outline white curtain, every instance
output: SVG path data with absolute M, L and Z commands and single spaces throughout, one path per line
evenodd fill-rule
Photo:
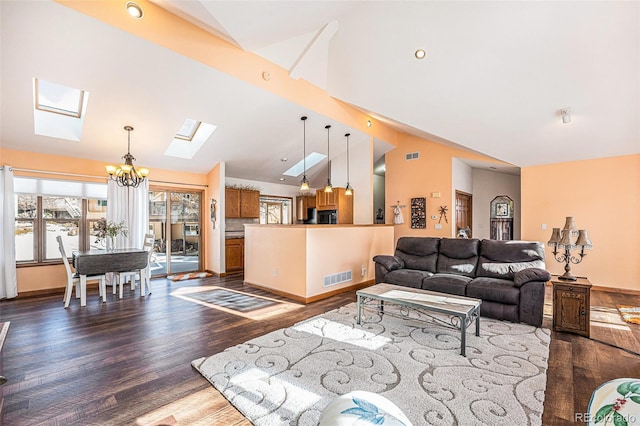
M 112 221 L 116 223 L 125 222 L 128 233 L 127 237 L 122 236 L 116 237 L 115 248 L 142 248 L 144 241 L 144 235 L 148 232 L 149 212 L 148 208 L 149 204 L 148 200 L 149 184 L 147 179 L 136 188 L 128 187 L 119 187 L 115 181 L 109 180 L 107 192 L 107 221 Z
M 2 243 L 2 250 L 0 250 L 0 299 L 7 298 L 13 298 L 17 296 L 17 284 L 15 254 L 15 211 L 16 213 L 14 191 L 13 172 L 11 166 L 2 166 L 0 169 L 0 240 Z

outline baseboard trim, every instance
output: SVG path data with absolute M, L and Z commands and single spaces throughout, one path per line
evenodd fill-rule
M 211 270 L 207 269 L 204 271 L 210 273 L 215 277 L 225 277 L 226 275 L 226 273 L 217 273 Z
M 283 297 L 287 298 L 300 303 L 307 304 L 328 298 L 341 293 L 357 290 L 368 287 L 374 284 L 374 280 L 368 280 L 363 282 L 349 286 L 336 289 L 326 293 L 310 297 L 304 297 L 268 287 L 246 281 L 243 281 L 245 285 L 252 287 Z
M 58 294 L 64 294 L 65 290 L 65 287 L 54 288 L 28 291 L 19 292 L 16 298 L 22 299 L 27 298 L 43 296 L 48 296 Z M 87 282 L 87 289 L 98 288 L 98 282 L 92 283 Z M 2 299 L 5 300 L 10 300 L 8 299 Z
M 595 285 L 591 287 L 592 292 L 593 290 L 605 292 L 610 293 L 624 294 L 637 296 L 640 295 L 640 291 L 638 290 L 626 289 L 607 287 L 599 286 L 595 286 Z

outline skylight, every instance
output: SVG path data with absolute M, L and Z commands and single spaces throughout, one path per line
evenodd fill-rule
M 314 166 L 325 159 L 326 155 L 315 152 L 311 152 L 306 158 L 306 169 L 307 171 Z M 283 175 L 292 176 L 296 177 L 302 175 L 304 172 L 305 163 L 304 160 L 300 160 L 300 161 L 284 172 L 283 171 Z
M 188 141 L 192 141 L 201 123 L 201 122 L 196 120 L 190 119 L 186 119 L 179 130 L 176 134 L 175 138 L 184 140 Z
M 83 90 L 72 88 L 44 80 L 35 78 L 35 95 L 36 103 L 35 108 L 44 111 L 52 112 L 78 118 L 82 116 L 84 92 Z
M 169 156 L 187 159 L 192 159 L 193 157 L 209 138 L 215 130 L 217 126 L 192 119 L 186 119 L 165 151 L 164 155 Z
M 88 103 L 89 93 L 83 90 L 69 87 L 41 79 L 33 78 L 34 134 L 75 141 L 80 141 L 83 126 Z

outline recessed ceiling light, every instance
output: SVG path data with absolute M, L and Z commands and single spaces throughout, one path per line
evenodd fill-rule
M 493 170 L 497 170 L 497 168 L 492 166 L 490 166 L 489 169 Z
M 126 9 L 129 15 L 134 18 L 138 19 L 142 18 L 144 13 L 143 12 L 142 8 L 137 4 L 133 2 L 128 2 L 126 5 Z
M 371 120 L 367 120 L 367 127 L 371 127 L 372 125 L 372 124 Z
M 426 51 L 423 49 L 419 49 L 415 51 L 415 54 L 414 54 L 417 59 L 421 59 L 425 58 L 426 54 Z
M 288 161 L 288 158 L 287 157 L 283 157 L 280 159 L 283 163 L 284 162 Z
M 266 71 L 262 73 L 262 76 L 263 80 L 268 81 L 270 80 L 270 73 Z
M 279 177 L 279 181 L 281 181 L 281 182 L 286 180 L 286 179 L 281 177 L 280 179 Z

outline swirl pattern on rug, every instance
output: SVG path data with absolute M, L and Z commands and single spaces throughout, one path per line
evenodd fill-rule
M 323 409 L 337 396 L 356 390 L 369 391 L 383 396 L 397 405 L 415 425 L 541 425 L 550 338 L 549 330 L 526 325 L 481 318 L 481 337 L 468 331 L 466 357 L 460 355 L 460 332 L 432 323 L 422 315 L 417 319 L 404 319 L 391 316 L 393 306 L 385 306 L 385 316 L 370 310 L 363 311 L 363 325 L 356 325 L 356 307 L 354 303 L 227 349 L 219 354 L 193 361 L 192 365 L 241 412 L 255 425 L 316 425 Z

